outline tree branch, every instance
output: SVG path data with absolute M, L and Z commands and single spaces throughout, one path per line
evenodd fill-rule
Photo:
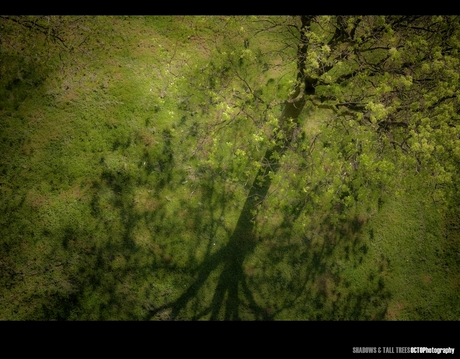
M 38 19 L 34 21 L 22 20 L 21 22 L 22 17 L 15 18 L 10 16 L 0 15 L 0 18 L 16 23 L 25 28 L 43 34 L 46 38 L 51 37 L 54 42 L 58 41 L 66 50 L 68 47 L 64 40 L 57 34 L 55 28 L 51 26 L 44 26 L 37 23 Z

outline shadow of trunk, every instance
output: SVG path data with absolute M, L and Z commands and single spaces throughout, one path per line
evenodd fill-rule
M 314 94 L 314 88 L 309 85 L 304 72 L 305 66 L 305 58 L 308 47 L 308 39 L 301 30 L 301 39 L 298 50 L 297 77 L 297 83 L 281 114 L 278 122 L 284 141 L 279 141 L 274 147 L 267 149 L 258 172 L 248 194 L 234 230 L 226 246 L 210 256 L 201 263 L 198 269 L 198 276 L 194 283 L 174 302 L 155 309 L 149 313 L 148 318 L 166 309 L 171 308 L 170 319 L 175 320 L 180 312 L 197 294 L 211 274 L 219 265 L 223 265 L 223 269 L 219 277 L 210 306 L 199 313 L 194 319 L 199 319 L 210 313 L 210 320 L 219 320 L 221 311 L 224 308 L 223 319 L 228 320 L 240 320 L 239 312 L 242 300 L 239 291 L 241 286 L 243 298 L 257 319 L 269 319 L 270 315 L 257 304 L 246 282 L 246 276 L 243 269 L 243 262 L 248 255 L 253 252 L 256 245 L 256 240 L 254 232 L 255 215 L 258 205 L 265 200 L 272 181 L 269 172 L 276 175 L 280 166 L 280 160 L 292 141 L 298 124 L 298 120 L 306 102 L 306 95 Z M 302 29 L 310 26 L 311 17 L 302 17 Z
M 276 174 L 279 169 L 282 156 L 289 146 L 296 126 L 297 120 L 305 104 L 305 100 L 302 96 L 298 101 L 287 102 L 280 118 L 280 126 L 286 139 L 266 151 L 261 164 L 270 164 L 261 166 L 255 178 L 248 194 L 234 230 L 225 247 L 212 254 L 199 265 L 197 278 L 182 295 L 173 302 L 150 311 L 146 320 L 167 309 L 171 309 L 170 320 L 177 319 L 180 313 L 195 296 L 214 270 L 223 265 L 222 271 L 219 276 L 210 306 L 198 313 L 193 319 L 199 319 L 210 314 L 210 320 L 217 320 L 222 317 L 223 310 L 223 320 L 240 320 L 240 308 L 244 299 L 256 319 L 268 320 L 271 316 L 257 304 L 246 282 L 246 277 L 243 267 L 244 260 L 255 248 L 257 239 L 254 233 L 255 215 L 257 208 L 265 199 L 272 182 L 269 172 Z M 292 119 L 293 126 L 288 126 L 288 119 Z

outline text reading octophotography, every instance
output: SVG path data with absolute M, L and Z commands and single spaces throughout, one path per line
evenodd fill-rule
M 419 354 L 423 353 L 434 354 L 454 354 L 455 348 L 445 348 L 423 347 L 353 347 L 353 353 L 389 353 L 387 354 L 396 353 L 412 353 Z

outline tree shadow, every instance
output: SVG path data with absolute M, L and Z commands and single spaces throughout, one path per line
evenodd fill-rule
M 274 173 L 279 172 L 280 164 L 272 155 L 277 151 L 279 159 L 288 146 L 280 146 L 266 152 L 264 162 L 270 162 L 270 168 L 262 166 L 249 190 L 234 228 L 229 229 L 215 218 L 225 217 L 229 201 L 211 176 L 200 181 L 208 189 L 203 192 L 203 209 L 199 210 L 190 204 L 182 203 L 182 210 L 189 215 L 196 237 L 196 248 L 203 241 L 207 242 L 204 258 L 197 261 L 192 251 L 181 255 L 188 261 L 180 262 L 180 255 L 164 248 L 157 238 L 168 238 L 170 242 L 185 240 L 179 230 L 184 227 L 167 208 L 167 203 L 175 199 L 163 194 L 163 190 L 176 191 L 178 182 L 175 178 L 174 146 L 169 131 L 163 131 L 161 139 L 161 150 L 152 154 L 147 148 L 137 163 L 137 172 L 103 167 L 100 177 L 92 183 L 88 209 L 93 220 L 88 228 L 77 229 L 72 223 L 62 223 L 62 250 L 68 253 L 64 274 L 71 283 L 71 290 L 53 293 L 50 302 L 42 309 L 45 317 L 56 319 L 183 319 L 240 320 L 244 319 L 269 320 L 288 317 L 292 319 L 381 319 L 384 308 L 376 314 L 374 308 L 384 305 L 387 295 L 379 270 L 368 280 L 376 285 L 356 291 L 335 261 L 341 258 L 358 267 L 367 253 L 367 245 L 359 240 L 363 227 L 361 221 L 354 218 L 332 226 L 327 218 L 313 226 L 317 234 L 291 243 L 290 238 L 297 236 L 295 223 L 302 210 L 281 213 L 282 221 L 280 225 L 272 225 L 273 234 L 260 237 L 256 230 L 257 220 L 254 215 L 259 204 L 265 200 L 272 182 L 267 173 L 269 169 Z M 245 267 L 245 263 L 256 254 L 264 247 L 261 267 L 253 273 Z M 221 248 L 213 249 L 213 243 L 219 231 L 228 236 Z M 112 151 L 123 151 L 132 145 L 129 138 L 127 142 L 113 142 Z M 146 199 L 136 192 L 139 186 L 154 192 Z M 292 108 L 287 117 L 297 118 L 302 108 Z M 60 256 L 59 248 L 49 256 L 50 261 Z M 203 218 L 202 211 L 208 211 L 209 218 Z M 135 203 L 138 196 L 144 209 Z M 162 283 L 167 276 L 165 272 L 172 283 Z M 301 208 L 303 203 L 300 199 L 297 208 Z M 171 292 L 180 293 L 172 298 Z
M 256 230 L 257 219 L 254 214 L 258 206 L 266 197 L 272 182 L 271 177 L 267 175 L 268 168 L 261 167 L 248 193 L 234 229 L 228 233 L 228 242 L 217 251 L 209 252 L 198 265 L 194 279 L 184 292 L 175 299 L 160 306 L 154 306 L 143 319 L 194 320 L 206 319 L 215 320 L 274 320 L 284 311 L 293 313 L 291 319 L 313 319 L 317 320 L 352 319 L 375 319 L 380 320 L 384 318 L 389 294 L 385 288 L 384 279 L 381 274 L 387 265 L 386 259 L 382 258 L 379 271 L 375 271 L 370 288 L 361 288 L 353 293 L 342 268 L 333 262 L 340 257 L 347 265 L 360 266 L 369 249 L 363 238 L 364 219 L 356 216 L 332 225 L 327 215 L 321 223 L 314 224 L 318 244 L 305 237 L 300 243 L 292 244 L 285 240 L 295 235 L 294 223 L 303 210 L 304 200 L 299 200 L 293 206 L 294 210 L 285 213 L 282 223 L 273 229 L 273 236 L 267 235 L 261 238 Z M 256 279 L 244 264 L 254 253 L 258 247 L 271 246 L 276 242 L 280 243 L 264 253 L 266 263 Z M 286 280 L 282 275 L 273 271 L 269 266 L 276 267 L 284 261 L 287 266 L 294 265 L 297 275 Z M 266 152 L 265 159 L 271 162 L 270 170 L 276 173 L 281 165 L 278 160 L 273 161 L 272 152 L 284 153 L 286 147 L 279 147 Z M 311 309 L 305 311 L 296 311 L 292 309 L 302 303 Z M 199 294 L 204 289 L 211 293 L 205 301 Z M 212 290 L 205 283 L 213 281 Z M 282 300 L 274 300 L 270 297 L 278 297 Z M 282 240 L 277 240 L 276 236 L 281 236 Z
M 267 194 L 271 181 L 266 174 L 267 168 L 260 168 L 257 178 L 261 177 L 262 181 L 254 182 L 247 196 L 236 225 L 225 246 L 213 253 L 209 253 L 198 267 L 196 278 L 184 293 L 172 302 L 154 309 L 148 313 L 145 319 L 149 319 L 169 308 L 170 312 L 169 319 L 173 320 L 177 319 L 183 309 L 192 301 L 211 275 L 218 267 L 222 267 L 213 294 L 210 304 L 196 311 L 191 319 L 195 320 L 204 318 L 208 316 L 210 320 L 242 320 L 239 313 L 243 297 L 256 319 L 268 319 L 266 312 L 257 304 L 245 279 L 243 264 L 245 259 L 254 249 L 256 245 L 256 239 L 254 233 L 254 223 L 253 212 L 257 205 Z M 271 157 L 272 151 L 267 151 L 266 158 Z M 213 197 L 212 193 L 208 193 L 209 198 Z M 275 164 L 272 169 L 279 165 Z M 212 192 L 212 185 L 209 190 Z
M 347 217 L 336 223 L 327 215 L 310 226 L 310 234 L 300 231 L 296 223 L 300 216 L 310 214 L 303 207 L 311 199 L 300 197 L 294 201 L 290 209 L 277 214 L 283 219 L 277 223 L 268 223 L 268 228 L 262 235 L 258 229 L 260 222 L 255 214 L 259 205 L 267 198 L 272 182 L 269 170 L 275 173 L 280 170 L 280 158 L 288 146 L 281 146 L 267 151 L 264 158 L 271 166 L 262 166 L 250 187 L 233 228 L 223 223 L 232 201 L 231 190 L 225 191 L 214 173 L 203 174 L 199 181 L 201 197 L 199 207 L 184 200 L 177 205 L 182 213 L 180 217 L 167 206 L 176 198 L 168 198 L 163 190 L 173 193 L 183 181 L 175 166 L 173 145 L 166 130 L 163 135 L 162 149 L 155 152 L 144 152 L 135 171 L 103 167 L 99 179 L 92 183 L 89 211 L 93 219 L 92 228 L 78 229 L 70 224 L 63 224 L 62 248 L 71 259 L 65 273 L 73 285 L 67 294 L 58 292 L 45 308 L 46 315 L 56 319 L 186 320 L 264 320 L 287 319 L 334 320 L 383 319 L 389 297 L 383 274 L 389 264 L 384 257 L 376 264 L 379 268 L 369 268 L 369 287 L 361 287 L 352 282 L 349 268 L 359 269 L 368 252 L 365 236 L 366 224 L 364 219 L 356 216 Z M 175 242 L 187 242 L 187 247 L 175 246 Z M 189 238 L 182 232 L 189 228 Z M 195 255 L 204 248 L 201 258 Z M 219 246 L 213 246 L 218 238 Z M 275 151 L 281 156 L 273 156 Z

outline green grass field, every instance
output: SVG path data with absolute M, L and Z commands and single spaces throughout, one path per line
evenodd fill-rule
M 198 79 L 191 76 L 212 59 L 211 34 L 219 25 L 218 17 L 100 17 L 90 25 L 95 27 L 90 46 L 59 62 L 57 55 L 41 66 L 17 61 L 18 73 L 1 79 L 0 166 L 0 271 L 0 320 L 207 320 L 212 319 L 273 320 L 460 320 L 460 262 L 458 213 L 434 202 L 423 177 L 404 171 L 405 179 L 391 185 L 401 187 L 401 195 L 394 196 L 393 187 L 360 199 L 345 209 L 331 206 L 327 192 L 314 184 L 328 182 L 325 163 L 337 161 L 333 154 L 326 156 L 319 143 L 312 153 L 312 170 L 303 170 L 302 160 L 289 153 L 280 160 L 281 170 L 272 178 L 269 195 L 254 218 L 244 211 L 250 184 L 257 170 L 238 157 L 238 146 L 253 139 L 253 124 L 248 121 L 222 131 L 219 139 L 228 138 L 228 144 L 216 141 L 198 127 L 216 113 L 217 105 L 206 103 L 206 93 L 188 93 Z M 328 121 L 328 114 L 320 110 L 305 115 L 303 131 L 312 138 Z M 279 88 L 288 85 L 276 68 L 261 75 L 269 85 L 269 79 L 280 75 Z M 302 192 L 307 172 L 310 189 Z M 250 158 L 261 156 L 255 146 Z

